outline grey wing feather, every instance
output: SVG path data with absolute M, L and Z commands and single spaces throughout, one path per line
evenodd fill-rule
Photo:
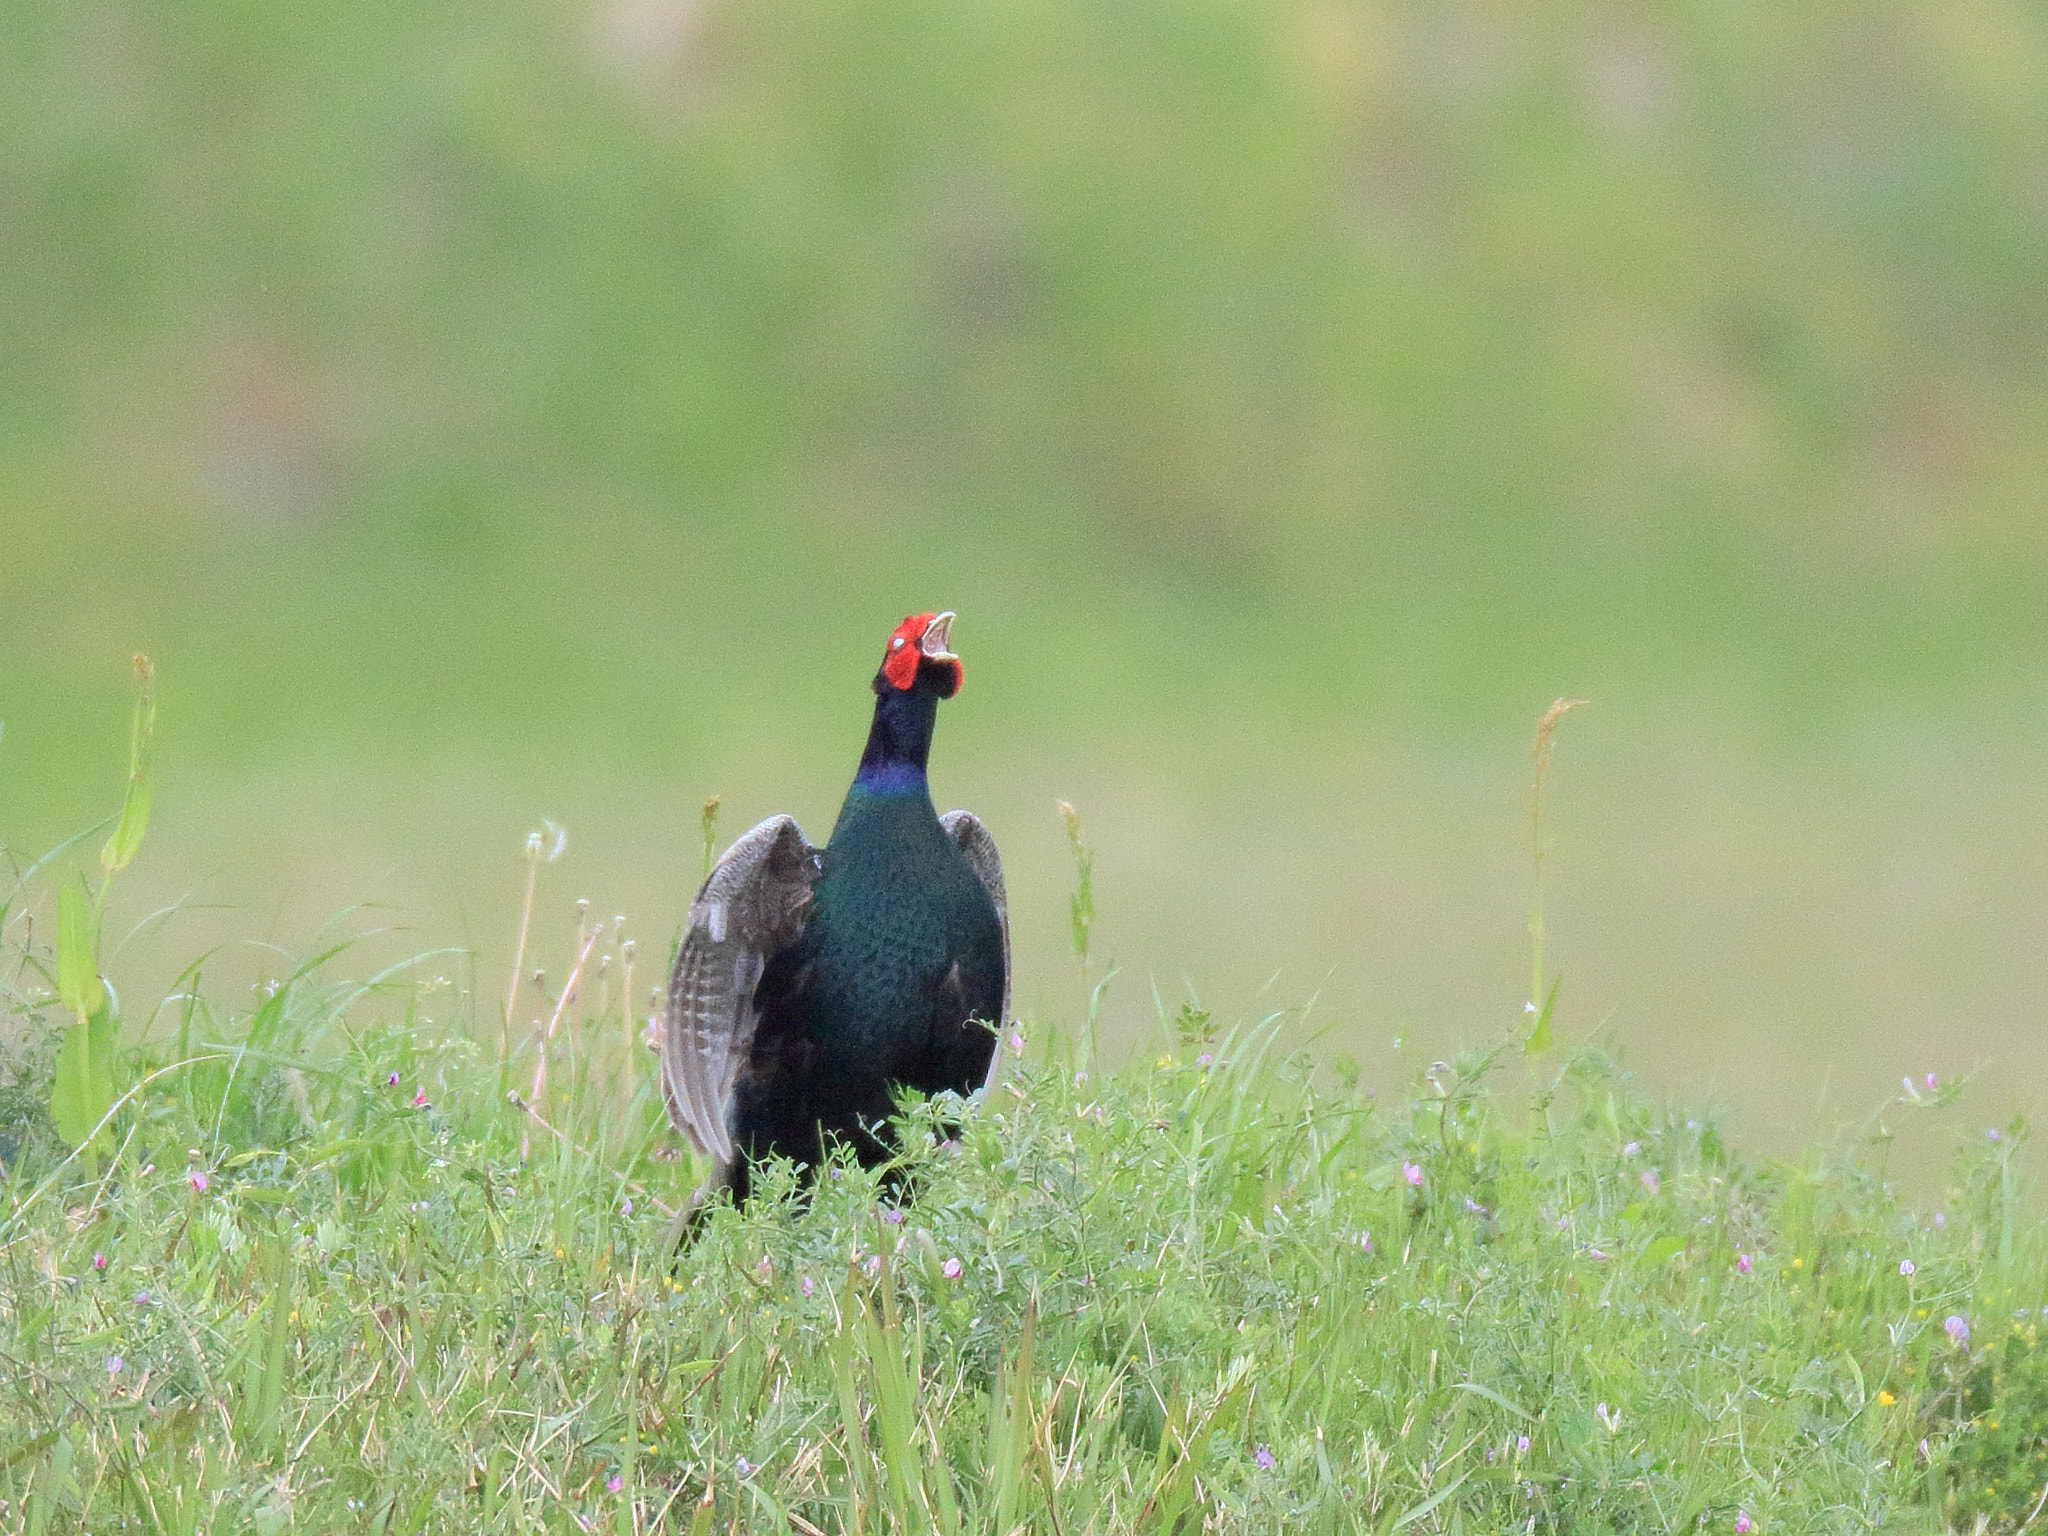
M 940 818 L 942 828 L 961 853 L 969 868 L 990 895 L 1001 932 L 1003 952 L 1003 988 L 1000 1019 L 991 1022 L 997 1029 L 997 1049 L 991 1060 L 987 1083 L 992 1084 L 1001 1061 L 1001 1033 L 1009 1022 L 1011 1010 L 1012 974 L 1006 892 L 999 852 L 991 835 L 975 815 L 967 810 L 953 810 Z
M 819 851 L 808 843 L 794 818 L 784 815 L 766 819 L 732 844 L 706 879 L 690 909 L 689 924 L 671 976 L 662 1047 L 662 1085 L 671 1121 L 702 1152 L 724 1167 L 734 1161 L 731 1118 L 734 1085 L 750 1051 L 757 1020 L 753 994 L 768 960 L 801 932 L 820 871 Z

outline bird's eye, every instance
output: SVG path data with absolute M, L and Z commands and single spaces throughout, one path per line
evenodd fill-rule
M 900 649 L 905 642 L 902 636 L 892 637 L 891 644 L 891 650 Z

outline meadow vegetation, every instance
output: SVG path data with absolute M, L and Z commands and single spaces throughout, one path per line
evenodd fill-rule
M 1747 1164 L 1699 1107 L 1653 1104 L 1598 1050 L 1502 1043 L 1427 1067 L 1403 1094 L 1376 1097 L 1347 1062 L 1280 1050 L 1278 1017 L 1222 1030 L 1191 1004 L 1161 1015 L 1152 1047 L 1121 1065 L 1100 1058 L 1089 1027 L 1030 1021 L 1005 1038 L 1002 1082 L 953 1132 L 955 1105 L 906 1106 L 903 1204 L 856 1166 L 834 1167 L 806 1198 L 785 1167 L 745 1212 L 722 1211 L 673 1263 L 661 1234 L 696 1173 L 666 1131 L 623 926 L 580 912 L 559 981 L 542 923 L 509 1004 L 481 1000 L 452 951 L 352 981 L 346 940 L 287 961 L 247 1000 L 211 995 L 201 961 L 154 1007 L 132 1009 L 99 1130 L 76 1147 L 49 1115 L 72 1014 L 61 1000 L 47 867 L 9 901 L 0 1110 L 0 1519 L 23 1531 L 959 1532 L 2024 1529 L 2048 1495 L 2048 1246 L 2020 1185 L 2018 1124 L 1968 1138 L 1937 1209 L 1910 1209 L 1883 1179 L 1883 1144 L 1896 1117 L 1950 1107 L 1954 1088 L 1912 1081 L 1861 1130 L 1788 1163 Z

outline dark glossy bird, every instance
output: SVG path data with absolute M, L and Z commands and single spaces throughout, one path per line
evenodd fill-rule
M 1010 994 L 1007 913 L 999 855 L 987 829 L 968 811 L 936 815 L 925 772 L 939 704 L 960 691 L 963 667 L 948 647 L 953 613 L 907 617 L 891 636 L 872 686 L 877 699 L 866 747 L 829 842 L 816 849 L 787 814 L 763 821 L 728 848 L 698 892 L 671 978 L 662 1049 L 662 1082 L 671 1120 L 715 1166 L 690 1211 L 724 1188 L 745 1202 L 756 1162 L 779 1155 L 815 1171 L 834 1144 L 845 1144 L 869 1167 L 893 1155 L 888 1126 L 901 1091 L 973 1093 L 991 1076 Z

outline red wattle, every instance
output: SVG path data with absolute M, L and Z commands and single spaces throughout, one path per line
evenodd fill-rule
M 908 616 L 893 634 L 886 651 L 883 666 L 884 676 L 894 689 L 907 690 L 914 684 L 918 666 L 921 642 L 934 614 Z

